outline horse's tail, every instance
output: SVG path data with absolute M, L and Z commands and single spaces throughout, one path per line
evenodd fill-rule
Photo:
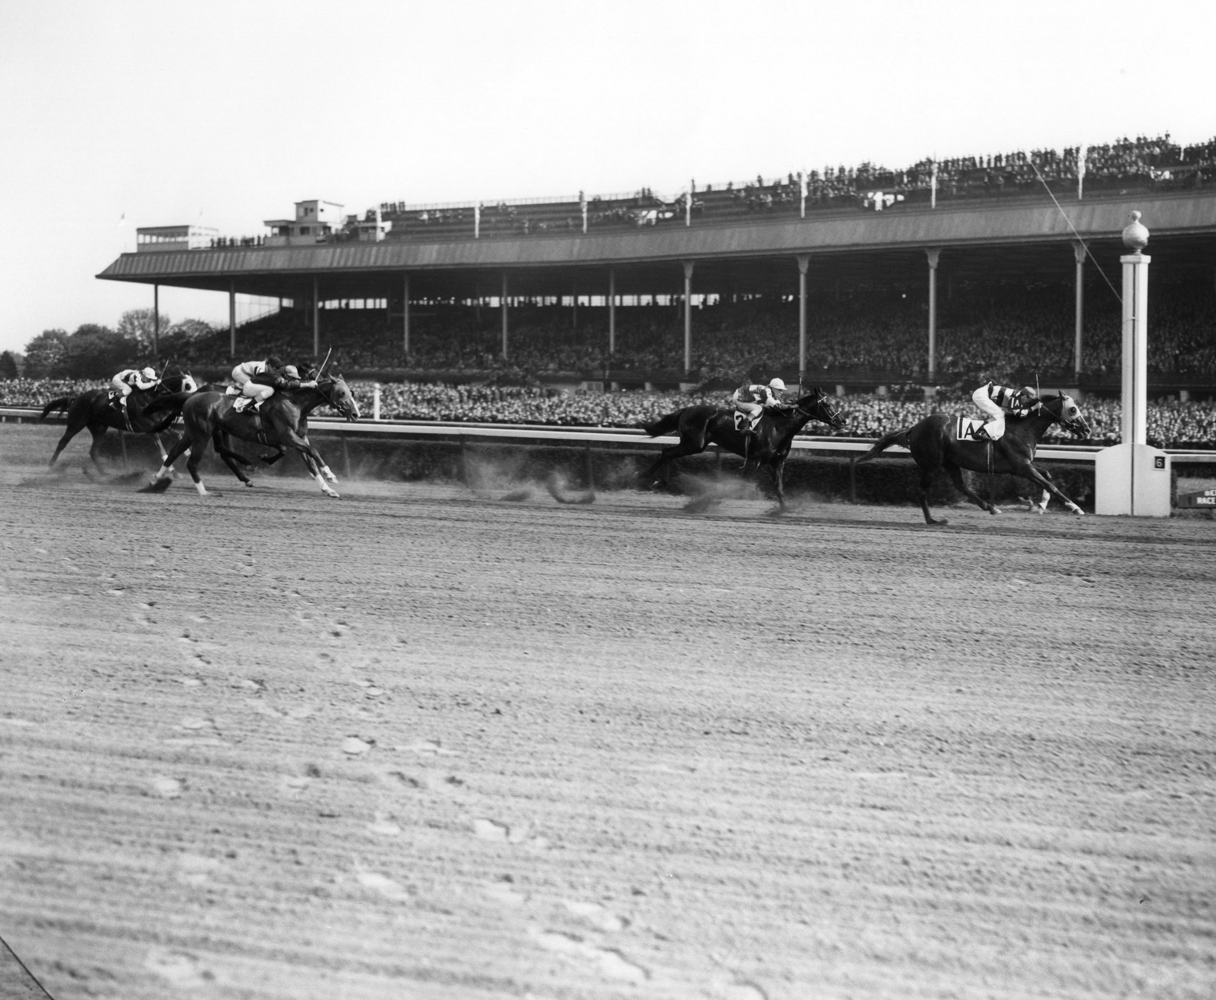
M 53 400 L 45 405 L 41 412 L 40 419 L 45 419 L 52 411 L 66 411 L 70 406 L 76 397 L 72 396 L 65 396 Z
M 675 431 L 678 427 L 679 418 L 682 411 L 676 411 L 663 416 L 659 420 L 649 423 L 642 423 L 637 425 L 651 437 L 655 437 Z
M 909 435 L 912 428 L 908 427 L 891 432 L 885 435 L 876 442 L 868 452 L 856 460 L 856 465 L 868 461 L 878 456 L 888 448 L 895 445 L 910 448 Z
M 185 403 L 194 393 L 189 391 L 181 391 L 154 399 L 141 411 L 141 415 L 147 416 L 163 412 L 170 411 L 176 416 L 181 410 Z

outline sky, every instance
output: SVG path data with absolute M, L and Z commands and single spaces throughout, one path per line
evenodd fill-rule
M 1113 141 L 1122 136 L 1170 134 L 1183 145 L 1216 137 L 1210 50 L 1216 24 L 1216 2 L 1187 0 L 1157 7 L 1123 0 L 996 3 L 785 0 L 564 0 L 345 0 L 144 2 L 140 0 L 0 0 L 0 177 L 12 224 L 0 251 L 0 349 L 19 350 L 43 329 L 116 324 L 124 311 L 152 306 L 152 287 L 97 280 L 96 275 L 135 244 L 136 227 L 196 223 L 232 236 L 263 234 L 266 219 L 291 217 L 296 201 L 316 198 L 342 203 L 351 214 L 390 200 L 415 204 L 635 191 L 644 186 L 672 196 L 687 187 L 868 161 L 898 169 L 918 160 Z M 226 295 L 161 288 L 161 314 L 227 325 Z

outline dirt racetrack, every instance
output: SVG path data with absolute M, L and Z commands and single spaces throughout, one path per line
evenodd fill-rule
M 1216 805 L 1212 606 L 1216 527 L 1208 519 L 1152 521 L 953 510 L 948 528 L 925 528 L 916 508 L 807 503 L 783 519 L 746 495 L 691 514 L 683 498 L 623 491 L 565 507 L 537 489 L 510 503 L 449 485 L 346 483 L 340 502 L 290 478 L 200 498 L 183 479 L 162 496 L 24 465 L 0 464 L 4 635 L 0 705 L 0 935 L 56 998 L 613 998 L 1210 998 L 1216 991 Z

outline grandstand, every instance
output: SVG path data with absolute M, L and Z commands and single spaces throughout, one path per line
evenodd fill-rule
M 1216 388 L 1212 302 L 1216 284 L 1216 140 L 1182 148 L 1163 135 L 1089 147 L 927 160 L 898 170 L 867 164 L 688 187 L 670 197 L 651 191 L 438 205 L 385 202 L 358 218 L 329 203 L 334 222 L 304 235 L 281 219 L 270 237 L 216 239 L 214 246 L 174 251 L 148 242 L 98 275 L 104 279 L 217 290 L 230 298 L 228 337 L 189 345 L 193 358 L 220 367 L 273 345 L 307 356 L 334 345 L 347 367 L 388 377 L 517 378 L 618 385 L 680 385 L 741 377 L 752 368 L 859 388 L 902 383 L 934 385 L 983 373 L 1012 378 L 1035 372 L 1051 382 L 1100 391 L 1118 383 L 1118 306 L 1112 287 L 1123 248 L 1118 237 L 1132 208 L 1141 210 L 1152 232 L 1153 279 L 1150 366 L 1157 392 L 1209 392 Z M 286 306 L 276 314 L 236 329 L 236 295 L 278 298 Z

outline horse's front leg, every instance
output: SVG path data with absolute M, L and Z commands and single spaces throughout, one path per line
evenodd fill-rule
M 779 506 L 784 509 L 786 503 L 783 481 L 784 467 L 787 456 L 782 456 L 773 463 L 774 482 Z
M 331 497 L 337 498 L 341 496 L 327 484 L 322 468 L 329 471 L 320 455 L 306 439 L 290 429 L 285 429 L 282 437 L 283 443 L 295 449 L 300 455 L 311 475 L 315 478 L 323 493 Z M 330 472 L 331 481 L 337 481 Z
M 1058 499 L 1073 513 L 1077 515 L 1083 515 L 1084 511 L 1056 487 L 1047 474 L 1038 469 L 1030 462 L 1026 462 L 1024 468 L 1017 469 L 1018 474 L 1037 484 L 1045 491 L 1044 495 L 1050 494 Z M 1046 506 L 1046 500 L 1044 500 L 1044 510 Z

